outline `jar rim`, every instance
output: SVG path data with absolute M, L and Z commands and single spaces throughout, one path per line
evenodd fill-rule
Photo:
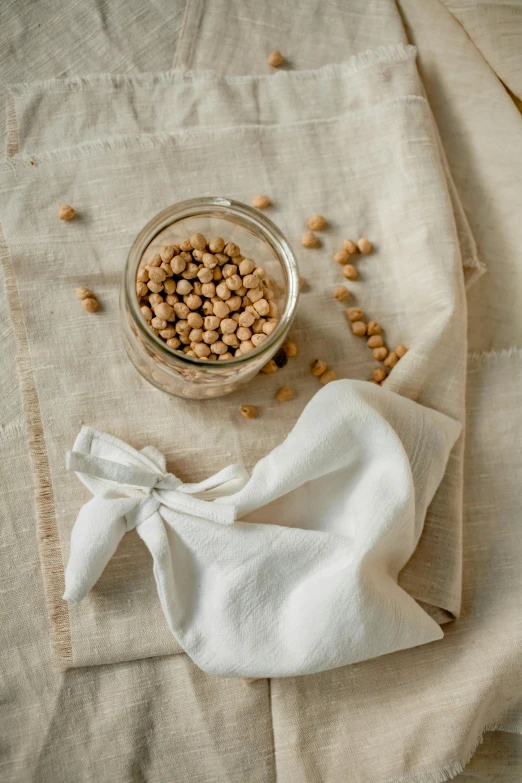
M 159 353 L 194 366 L 201 366 L 213 371 L 224 371 L 247 362 L 270 350 L 279 339 L 284 331 L 288 330 L 296 312 L 299 294 L 299 277 L 297 263 L 293 252 L 287 240 L 275 223 L 255 209 L 241 202 L 217 196 L 191 199 L 175 203 L 154 216 L 143 228 L 136 237 L 130 249 L 125 266 L 124 281 L 125 298 L 141 337 Z M 189 217 L 211 215 L 215 217 L 229 218 L 234 220 L 240 225 L 260 235 L 269 245 L 279 260 L 286 278 L 287 294 L 284 310 L 275 329 L 261 344 L 250 351 L 238 357 L 234 357 L 223 362 L 209 362 L 199 358 L 190 356 L 171 348 L 148 328 L 143 318 L 136 293 L 136 275 L 144 252 L 157 235 L 170 225 Z M 226 214 L 216 216 L 216 210 L 224 210 Z

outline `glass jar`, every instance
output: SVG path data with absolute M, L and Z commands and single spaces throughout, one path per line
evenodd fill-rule
M 296 261 L 288 242 L 275 224 L 258 211 L 241 203 L 217 196 L 184 201 L 171 206 L 152 219 L 141 231 L 134 242 L 127 260 L 121 294 L 121 308 L 124 344 L 129 357 L 140 374 L 153 385 L 172 395 L 197 399 L 222 396 L 230 393 L 254 377 L 282 346 L 296 311 L 299 292 L 299 277 Z M 219 236 L 239 246 L 243 256 L 253 258 L 257 265 L 265 268 L 267 276 L 275 282 L 276 300 L 281 314 L 277 326 L 264 342 L 248 353 L 223 361 L 210 361 L 188 356 L 171 348 L 150 329 L 143 317 L 136 294 L 136 277 L 139 268 L 164 245 L 179 244 L 193 233 L 201 233 L 208 238 Z

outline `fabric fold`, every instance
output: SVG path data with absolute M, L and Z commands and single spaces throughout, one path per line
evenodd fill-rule
M 345 380 L 331 383 L 312 398 L 284 442 L 257 463 L 250 478 L 236 465 L 221 472 L 234 474 L 236 481 L 225 481 L 220 492 L 215 478 L 208 481 L 214 488 L 214 499 L 210 502 L 185 494 L 186 505 L 176 503 L 184 485 L 156 489 L 170 476 L 152 471 L 156 484 L 133 485 L 141 455 L 114 438 L 84 427 L 78 439 L 86 470 L 93 450 L 108 467 L 104 480 L 98 462 L 92 460 L 96 496 L 83 507 L 73 528 L 64 599 L 74 602 L 84 597 L 99 577 L 125 530 L 136 523 L 132 511 L 155 494 L 154 508 L 137 523 L 137 531 L 149 547 L 154 561 L 154 575 L 164 614 L 177 641 L 202 669 L 217 676 L 273 677 L 311 674 L 429 642 L 443 637 L 440 628 L 398 584 L 398 573 L 414 552 L 428 507 L 443 475 L 449 454 L 461 430 L 459 423 L 407 399 L 363 382 Z M 90 474 L 76 473 L 89 486 Z M 164 539 L 160 553 L 155 547 L 157 539 Z

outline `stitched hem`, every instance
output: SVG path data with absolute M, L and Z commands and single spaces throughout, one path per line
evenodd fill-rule
M 51 628 L 51 642 L 57 667 L 65 670 L 73 665 L 72 643 L 68 605 L 61 597 L 65 589 L 63 560 L 56 522 L 54 499 L 50 475 L 50 471 L 37 392 L 32 368 L 24 318 L 15 275 L 7 244 L 0 225 L 0 255 L 5 277 L 5 289 L 17 343 L 17 366 L 25 413 L 30 455 L 35 483 L 35 497 L 38 544 L 46 602 Z

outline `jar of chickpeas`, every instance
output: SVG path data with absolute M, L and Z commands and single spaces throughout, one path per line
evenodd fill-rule
M 257 210 L 229 199 L 214 197 L 180 202 L 157 215 L 139 233 L 129 253 L 122 287 L 121 304 L 124 344 L 130 360 L 145 379 L 168 394 L 198 399 L 226 395 L 252 379 L 281 348 L 296 311 L 299 292 L 299 276 L 293 252 L 278 227 Z

